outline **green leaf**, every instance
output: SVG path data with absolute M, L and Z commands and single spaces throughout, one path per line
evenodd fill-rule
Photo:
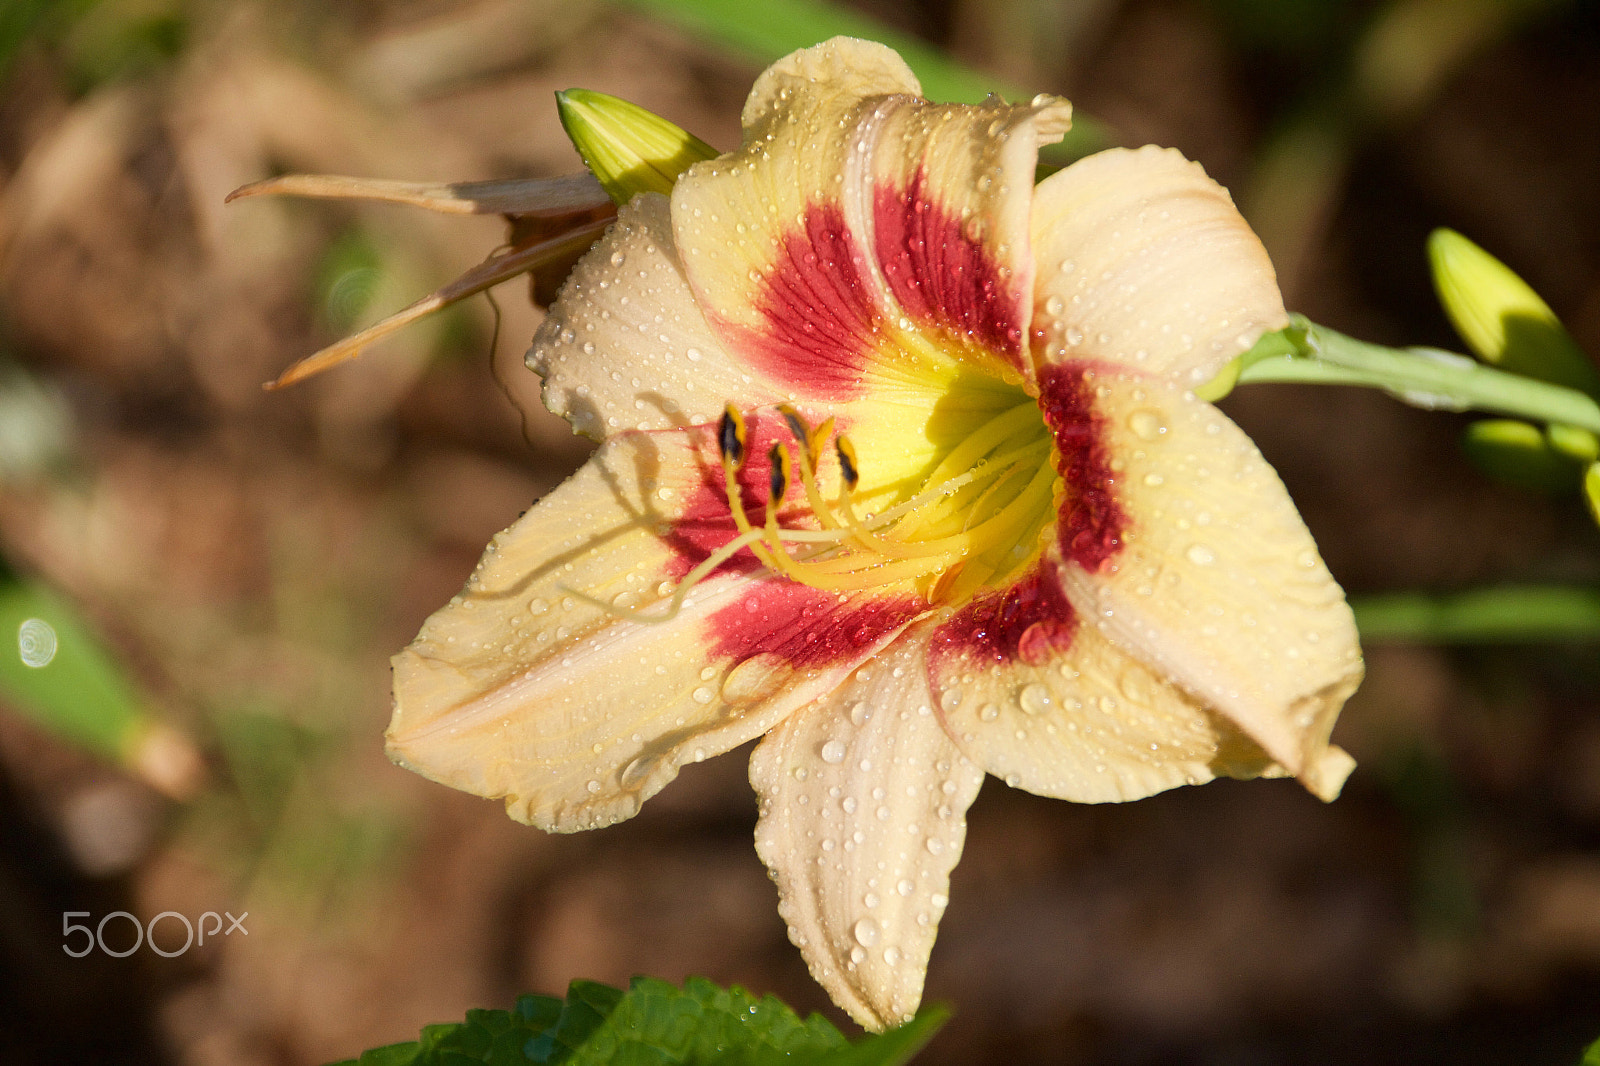
M 1558 641 L 1600 641 L 1600 589 L 1565 586 L 1512 586 L 1437 596 L 1415 593 L 1402 593 L 1355 598 L 1350 601 L 1363 642 L 1486 643 L 1524 643 Z
M 593 982 L 573 981 L 566 999 L 524 995 L 512 1011 L 469 1010 L 465 1022 L 425 1027 L 418 1041 L 373 1049 L 339 1066 L 755 1066 L 902 1066 L 943 1024 L 950 1012 L 941 1006 L 925 1009 L 904 1027 L 866 1037 L 852 1046 L 830 1022 L 816 1014 L 804 1020 L 772 996 L 758 999 L 739 987 L 722 988 L 702 978 L 689 978 L 681 988 L 657 979 L 638 977 L 626 992 Z
M 927 97 L 937 102 L 979 103 L 993 91 L 1013 101 L 1031 98 L 1034 93 L 957 64 L 939 49 L 900 32 L 871 17 L 822 0 L 766 0 L 754 9 L 748 0 L 619 0 L 619 2 L 674 24 L 692 34 L 766 65 L 789 53 L 841 35 L 878 41 L 897 50 L 916 74 Z M 1065 163 L 1110 145 L 1111 139 L 1103 126 L 1080 115 L 1060 146 L 1041 152 L 1048 162 Z
M 103 757 L 122 762 L 130 758 L 151 727 L 124 675 L 73 608 L 38 584 L 0 578 L 0 697 L 48 730 Z
M 1596 1040 L 1586 1050 L 1579 1066 L 1600 1066 L 1600 1040 Z

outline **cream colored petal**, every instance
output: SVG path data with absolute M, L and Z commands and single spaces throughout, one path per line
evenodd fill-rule
M 725 751 L 766 731 L 792 709 L 832 690 L 856 663 L 893 637 L 910 613 L 886 615 L 878 605 L 819 593 L 747 572 L 721 573 L 694 587 L 672 620 L 654 623 L 617 616 L 590 601 L 643 610 L 657 618 L 695 553 L 683 538 L 728 539 L 702 519 L 695 535 L 667 523 L 691 515 L 703 491 L 709 433 L 626 434 L 605 444 L 586 466 L 492 542 L 464 592 L 428 620 L 416 641 L 395 658 L 395 709 L 386 740 L 392 759 L 432 779 L 486 797 L 503 798 L 512 817 L 548 830 L 574 831 L 624 819 L 675 776 L 680 765 Z
M 918 99 L 915 82 L 895 55 L 880 45 L 840 38 L 789 56 L 761 77 L 746 109 L 745 144 L 738 152 L 691 167 L 673 190 L 673 222 L 689 279 L 708 318 L 742 362 L 799 396 L 837 402 L 914 375 L 946 373 L 955 362 L 978 360 L 1026 373 L 1025 339 L 1031 309 L 1032 260 L 1028 253 L 1028 210 L 1037 146 L 1063 134 L 1071 111 L 1066 102 L 1045 96 L 1030 105 L 945 106 Z
M 1234 206 L 1228 192 L 1175 150 L 1149 146 L 1136 150 L 1114 149 L 1085 158 L 1046 179 L 1037 187 L 1033 201 L 1032 236 L 1038 271 L 1035 284 L 1034 356 L 1041 364 L 1086 359 L 1124 363 L 1191 388 L 1212 378 L 1226 362 L 1252 346 L 1262 333 L 1288 324 L 1272 265 L 1260 242 Z
M 1207 713 L 1180 689 L 1115 646 L 1088 620 L 1080 618 L 1059 592 L 1058 562 L 1049 558 L 1010 588 L 987 590 L 936 629 L 930 647 L 931 677 L 939 711 L 951 736 L 974 762 L 1015 788 L 1075 802 L 1119 802 L 1141 798 L 1179 785 L 1203 783 L 1217 776 L 1250 777 L 1283 773 L 1228 721 Z M 1043 594 L 1053 583 L 1057 595 Z
M 948 877 L 963 848 L 966 810 L 976 796 L 984 774 L 949 741 L 932 709 L 923 652 L 926 631 L 912 631 L 861 668 L 833 694 L 794 713 L 760 743 L 751 761 L 751 779 L 761 801 L 756 847 L 778 886 L 781 912 L 815 979 L 863 1026 L 875 1030 L 902 1023 L 915 1014 L 939 918 L 948 900 Z
M 644 193 L 622 208 L 612 229 L 578 264 L 533 339 L 526 364 L 544 378 L 543 399 L 549 410 L 570 420 L 575 430 L 597 439 L 629 429 L 654 430 L 716 420 L 730 399 L 748 407 L 775 402 L 783 397 L 734 363 L 707 325 L 689 289 L 676 250 L 665 196 Z
M 1333 798 L 1354 763 L 1326 742 L 1339 710 L 1361 680 L 1362 664 L 1353 617 L 1281 483 L 1247 436 L 1220 412 L 1176 387 L 1108 367 L 1082 368 L 1056 368 L 1044 377 L 1044 402 L 1059 444 L 1068 451 L 1067 499 L 1058 524 L 1062 584 L 1073 607 L 1118 646 L 1231 722 L 1321 798 Z

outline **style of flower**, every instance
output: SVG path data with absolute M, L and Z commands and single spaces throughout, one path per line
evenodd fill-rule
M 779 888 L 780 910 L 818 982 L 865 1027 L 893 1026 L 914 1013 L 970 806 L 986 772 L 1037 794 L 1084 802 L 1122 801 L 1213 778 L 1289 775 L 1331 800 L 1354 764 L 1327 736 L 1363 672 L 1351 614 L 1280 482 L 1240 429 L 1190 391 L 1286 319 L 1269 260 L 1223 190 L 1173 150 L 1108 150 L 1034 183 L 1037 150 L 1068 128 L 1069 105 L 1046 95 L 1022 105 L 935 106 L 890 49 L 842 37 L 787 57 L 760 76 L 743 111 L 744 147 L 686 170 L 670 195 L 639 194 L 574 272 L 531 346 L 548 407 L 603 444 L 585 467 L 494 540 L 467 585 L 396 659 L 391 757 L 432 779 L 504 802 L 513 818 L 556 832 L 592 828 L 630 817 L 682 767 L 760 737 L 749 771 L 760 801 L 756 846 Z

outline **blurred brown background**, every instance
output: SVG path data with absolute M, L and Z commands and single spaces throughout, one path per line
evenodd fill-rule
M 579 165 L 557 122 L 551 92 L 582 85 L 640 101 L 724 148 L 737 143 L 739 105 L 760 64 L 599 0 L 282 0 L 8 0 L 0 19 L 0 416 L 8 463 L 0 464 L 0 557 L 81 608 L 160 718 L 188 735 L 206 760 L 205 784 L 177 803 L 0 706 L 0 1018 L 9 1063 L 313 1064 L 351 1055 L 527 991 L 560 992 L 570 979 L 704 974 L 834 1015 L 788 941 L 750 838 L 756 812 L 740 753 L 691 768 L 633 822 L 592 834 L 550 838 L 386 763 L 387 659 L 462 582 L 487 539 L 581 461 L 587 447 L 542 410 L 520 356 L 539 316 L 519 282 L 500 288 L 501 330 L 480 298 L 305 386 L 270 394 L 258 387 L 302 355 L 448 281 L 503 239 L 499 222 L 345 204 L 221 200 L 236 185 L 292 170 L 438 180 L 568 173 Z M 1369 677 L 1335 735 L 1362 763 L 1341 800 L 1325 808 L 1290 783 L 1218 783 L 1120 807 L 1071 807 L 988 784 L 975 807 L 927 987 L 958 1010 L 924 1063 L 1571 1063 L 1600 1032 L 1600 657 L 1592 645 L 1461 649 L 1369 647 Z M 1291 307 L 1373 341 L 1457 346 L 1431 296 L 1421 242 L 1434 225 L 1457 227 L 1502 257 L 1543 293 L 1591 354 L 1600 346 L 1600 7 L 1552 0 L 878 0 L 859 7 L 1021 87 L 1064 92 L 1124 142 L 1177 145 L 1230 187 L 1275 254 Z M 1459 457 L 1460 416 L 1415 412 L 1373 392 L 1258 385 L 1226 402 L 1284 476 L 1339 579 L 1354 593 L 1540 580 L 1600 584 L 1600 536 L 1576 502 L 1494 485 Z M 248 911 L 247 930 L 178 956 L 65 957 L 60 913 Z

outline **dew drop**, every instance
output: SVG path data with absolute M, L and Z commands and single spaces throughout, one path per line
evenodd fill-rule
M 897 966 L 902 957 L 902 952 L 896 947 L 892 945 L 884 949 L 883 956 L 884 962 L 891 967 Z
M 1215 562 L 1216 555 L 1210 548 L 1200 544 L 1194 544 L 1189 547 L 1185 553 L 1187 559 L 1196 566 L 1208 566 Z
M 1024 711 L 1032 715 L 1044 714 L 1053 708 L 1054 700 L 1049 690 L 1041 684 L 1031 683 L 1022 688 L 1018 694 L 1018 703 Z
M 846 747 L 843 742 L 836 739 L 825 742 L 822 746 L 819 753 L 823 761 L 831 765 L 838 765 L 843 762 L 846 754 Z
M 55 657 L 58 649 L 57 631 L 47 622 L 38 618 L 29 618 L 20 623 L 17 633 L 17 643 L 19 658 L 24 665 L 36 669 L 49 665 Z
M 696 702 L 702 705 L 706 705 L 711 703 L 715 697 L 715 692 L 707 686 L 701 686 L 692 691 L 692 697 Z
M 897 893 L 903 897 L 909 897 L 914 892 L 915 886 L 913 882 L 909 879 L 902 878 L 897 882 L 896 889 Z
M 855 938 L 859 944 L 865 947 L 871 947 L 878 942 L 880 935 L 880 928 L 876 920 L 869 917 L 860 919 L 855 925 L 853 930 Z
M 1153 440 L 1166 432 L 1167 426 L 1158 412 L 1148 409 L 1142 409 L 1129 414 L 1128 425 L 1135 435 L 1145 440 Z
M 872 707 L 864 701 L 858 701 L 852 705 L 849 711 L 850 720 L 857 726 L 865 725 L 872 716 Z

